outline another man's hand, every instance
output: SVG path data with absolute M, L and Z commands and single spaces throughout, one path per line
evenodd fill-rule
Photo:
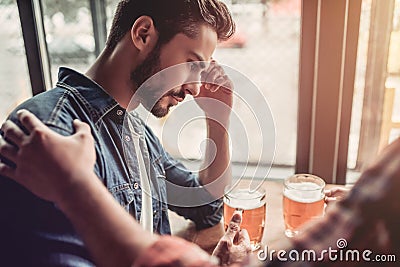
M 203 251 L 196 245 L 176 237 L 166 236 L 160 237 L 152 246 L 145 250 L 135 262 L 134 267 L 149 267 L 172 266 L 201 267 L 213 267 L 217 266 L 217 260 L 213 260 L 216 256 L 220 261 L 220 265 L 228 265 L 242 262 L 248 255 L 251 250 L 249 236 L 246 230 L 240 230 L 241 217 L 241 213 L 235 213 L 225 234 L 219 242 L 213 253 L 213 258 Z M 233 266 L 241 266 L 240 264 Z
M 350 190 L 350 189 L 343 187 L 337 187 L 327 190 L 325 190 L 325 203 L 329 205 L 329 204 L 333 203 L 342 199 L 347 195 Z
M 240 212 L 235 212 L 233 216 L 226 232 L 217 245 L 213 253 L 213 256 L 218 257 L 221 265 L 228 265 L 241 262 L 246 258 L 251 251 L 250 240 L 247 230 L 239 228 L 242 220 L 242 216 Z
M 81 177 L 82 174 L 93 172 L 95 161 L 94 141 L 88 125 L 77 120 L 73 122 L 76 132 L 74 135 L 66 137 L 56 133 L 46 126 L 35 116 L 27 110 L 22 110 L 17 113 L 19 119 L 23 126 L 27 129 L 28 135 L 23 132 L 18 126 L 11 121 L 6 121 L 1 128 L 4 133 L 4 138 L 0 136 L 0 155 L 16 165 L 15 167 L 11 167 L 0 161 L 0 175 L 6 176 L 14 180 L 24 186 L 38 196 L 44 199 L 56 202 L 68 194 L 70 188 L 76 184 L 70 177 Z

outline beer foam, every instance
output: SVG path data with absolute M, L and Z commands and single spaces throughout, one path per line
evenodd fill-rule
M 255 191 L 250 194 L 248 190 L 241 190 L 243 189 L 229 193 L 229 201 L 225 201 L 226 204 L 232 207 L 245 210 L 254 209 L 260 207 L 264 204 L 265 204 L 265 200 L 259 200 L 262 198 L 263 194 L 259 192 Z
M 321 200 L 324 196 L 324 195 L 321 191 L 320 186 L 314 183 L 310 182 L 304 182 L 300 183 L 287 183 L 287 187 L 284 191 L 284 195 L 288 198 L 294 201 L 304 203 L 312 203 Z

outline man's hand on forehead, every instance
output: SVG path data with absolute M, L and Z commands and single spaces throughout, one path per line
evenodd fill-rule
M 217 63 L 213 58 L 208 64 L 207 68 L 200 73 L 201 85 L 199 94 L 195 96 L 196 103 L 205 113 L 207 117 L 217 122 L 221 125 L 228 125 L 233 102 L 233 83 L 226 74 L 222 66 Z
M 220 64 L 218 64 L 216 60 L 212 59 L 208 64 L 207 68 L 201 73 L 201 81 L 204 86 L 204 89 L 210 90 L 211 92 L 215 92 L 220 89 L 222 89 L 228 93 L 233 90 L 233 86 L 232 82 L 226 74 L 223 68 Z

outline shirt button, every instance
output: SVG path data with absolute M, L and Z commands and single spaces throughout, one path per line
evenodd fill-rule
M 130 136 L 127 135 L 124 137 L 125 141 L 129 142 L 131 140 Z
M 117 110 L 117 114 L 118 116 L 122 116 L 123 115 L 123 111 L 121 110 Z
M 154 210 L 153 215 L 154 217 L 157 213 L 157 210 Z
M 139 184 L 138 183 L 134 183 L 133 187 L 134 189 L 138 189 L 139 188 Z

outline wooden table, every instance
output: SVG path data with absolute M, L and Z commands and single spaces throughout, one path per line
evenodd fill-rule
M 284 234 L 284 225 L 282 204 L 283 190 L 283 180 L 279 180 L 275 181 L 265 181 L 262 186 L 266 191 L 266 197 L 267 209 L 265 230 L 262 242 L 263 245 L 268 245 L 278 240 L 287 239 L 287 238 Z M 197 244 L 203 249 L 210 253 L 212 252 L 217 243 L 224 233 L 223 224 L 223 220 L 216 226 L 200 231 L 196 231 L 194 223 L 179 216 L 172 212 L 170 212 L 170 219 L 172 234 L 179 236 Z M 243 180 L 241 183 L 245 185 L 249 183 L 249 180 Z M 327 185 L 326 188 L 332 188 L 334 185 Z

